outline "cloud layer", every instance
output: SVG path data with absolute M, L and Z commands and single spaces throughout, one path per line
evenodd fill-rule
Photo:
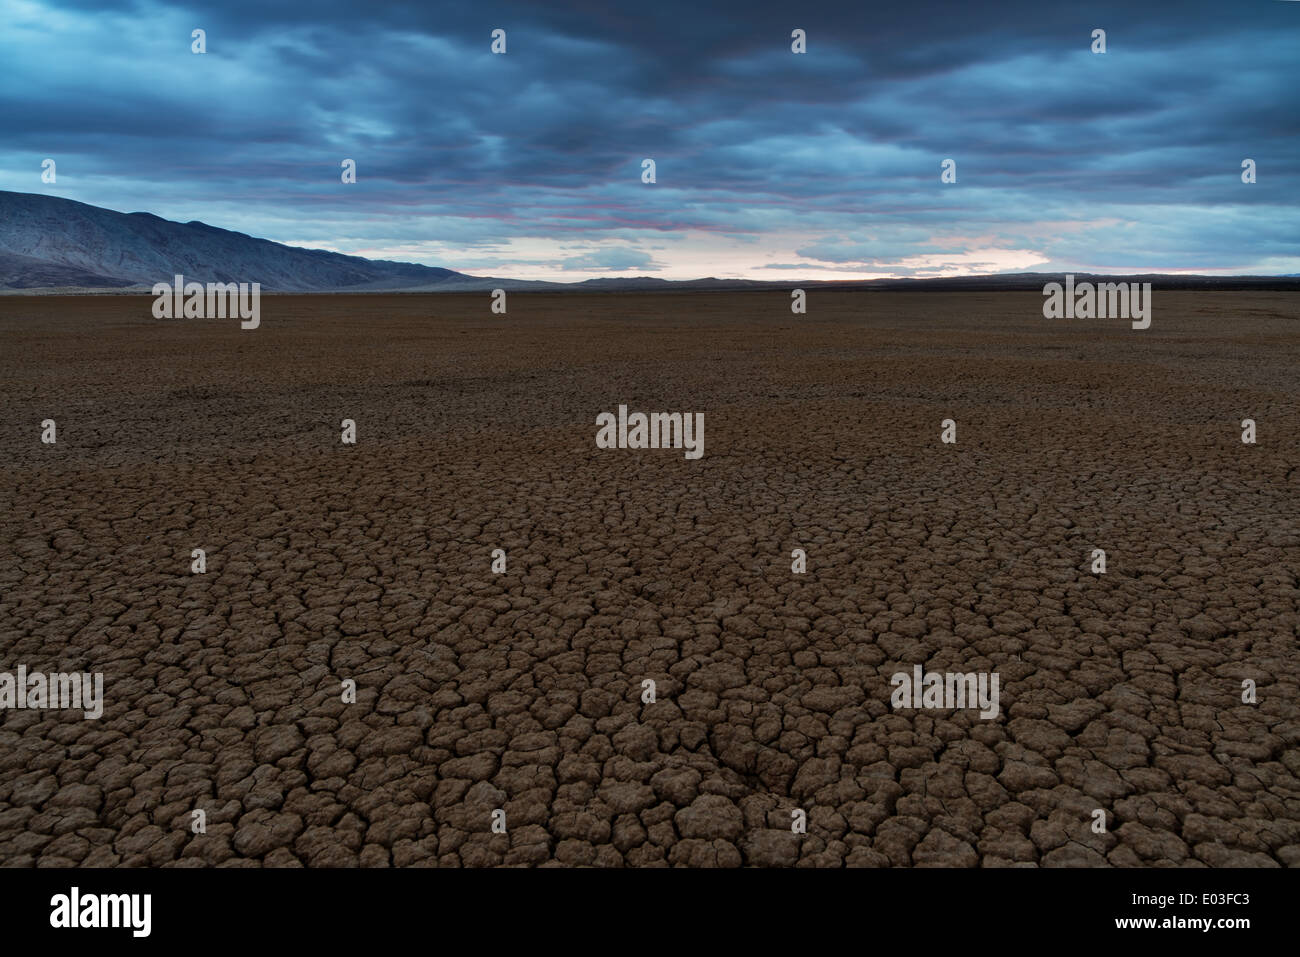
M 1300 2 L 1135 3 L 861 4 L 534 3 L 226 3 L 216 7 L 141 3 L 0 1 L 5 82 L 0 88 L 0 180 L 8 190 L 53 193 L 101 206 L 211 223 L 283 242 L 493 275 L 574 280 L 603 275 L 853 278 L 1038 270 L 1300 273 Z M 489 52 L 492 29 L 507 30 L 507 54 Z M 58 183 L 41 183 L 41 160 L 57 160 Z M 357 161 L 357 184 L 339 182 L 344 158 Z M 789 50 L 794 28 L 807 31 L 807 54 Z M 1244 158 L 1257 162 L 1258 183 L 1240 182 Z M 940 183 L 940 164 L 955 159 L 957 183 Z M 1090 52 L 1094 28 L 1106 30 L 1107 53 Z M 207 54 L 190 52 L 195 28 L 206 30 Z M 640 181 L 645 157 L 656 160 L 656 184 Z

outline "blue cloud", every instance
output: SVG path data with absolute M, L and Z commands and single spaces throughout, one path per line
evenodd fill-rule
M 1300 101 L 1294 55 L 1300 4 L 1089 4 L 1087 8 L 1026 2 L 894 5 L 749 3 L 741 7 L 662 1 L 627 14 L 588 3 L 394 4 L 233 2 L 220 5 L 10 0 L 0 46 L 7 79 L 0 91 L 0 182 L 4 188 L 61 195 L 102 206 L 207 222 L 282 241 L 463 269 L 486 263 L 496 275 L 570 279 L 623 270 L 655 271 L 666 277 L 769 274 L 781 264 L 867 276 L 1014 268 L 1300 272 Z M 358 183 L 344 186 L 338 177 L 342 158 L 357 160 Z M 58 159 L 58 184 L 40 183 L 40 161 Z M 489 33 L 507 29 L 508 54 L 491 54 Z M 790 53 L 792 28 L 807 30 L 808 54 Z M 190 31 L 207 30 L 208 54 L 190 53 Z M 939 163 L 957 160 L 957 184 L 940 184 Z M 1240 183 L 1240 162 L 1257 161 L 1258 183 Z M 644 157 L 657 160 L 657 183 L 639 181 Z M 1107 53 L 1088 50 L 1096 26 L 1107 30 Z

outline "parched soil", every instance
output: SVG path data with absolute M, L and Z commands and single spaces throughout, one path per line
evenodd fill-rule
M 812 293 L 807 317 L 790 315 L 788 294 L 510 295 L 508 316 L 491 315 L 488 296 L 263 297 L 261 328 L 242 332 L 237 320 L 153 320 L 148 297 L 0 297 L 0 672 L 102 672 L 105 704 L 99 721 L 70 710 L 0 710 L 0 861 L 7 865 L 273 865 L 1275 866 L 1300 864 L 1300 589 L 1300 301 L 1293 294 L 1155 292 L 1152 328 L 1134 332 L 1124 320 L 1043 320 L 1039 294 Z M 623 404 L 633 411 L 705 412 L 705 453 L 597 449 L 595 416 Z M 891 676 L 919 665 L 936 672 L 997 672 L 1001 711 L 891 708 Z M 356 420 L 357 445 L 340 442 L 342 419 Z M 1258 444 L 1241 442 L 1242 419 L 1257 421 Z M 194 548 L 206 549 L 207 573 L 190 572 Z M 957 444 L 939 441 L 945 418 L 957 422 Z M 45 418 L 57 421 L 57 444 L 40 442 Z M 791 572 L 793 549 L 806 550 L 807 572 Z M 1106 550 L 1106 574 L 1091 572 L 1095 548 Z

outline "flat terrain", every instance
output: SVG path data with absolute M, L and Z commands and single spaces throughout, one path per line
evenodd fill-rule
M 0 862 L 9 865 L 945 865 L 1300 865 L 1300 387 L 1300 297 L 1277 293 L 1156 293 L 1151 329 L 1134 332 L 1124 320 L 1043 320 L 1038 293 L 811 293 L 808 316 L 791 316 L 786 293 L 510 295 L 508 316 L 491 316 L 488 296 L 263 297 L 260 329 L 221 319 L 154 320 L 149 297 L 0 297 L 0 670 L 103 672 L 105 705 L 100 721 L 70 710 L 0 710 Z M 705 412 L 705 455 L 595 448 L 596 416 L 622 404 L 634 410 Z M 999 674 L 1001 711 L 891 709 L 890 675 L 913 668 Z M 190 573 L 191 549 L 207 550 L 207 574 Z M 1241 443 L 1241 419 L 1257 421 L 1258 444 Z M 356 420 L 357 445 L 340 443 L 342 419 Z M 939 442 L 944 418 L 957 421 L 957 444 Z M 791 573 L 792 549 L 807 550 L 807 573 Z M 57 444 L 39 441 L 45 418 L 57 420 Z M 1092 549 L 1106 550 L 1107 573 L 1091 573 Z M 807 834 L 791 833 L 792 810 L 807 812 Z M 507 551 L 506 573 L 491 574 L 494 548 Z M 206 811 L 206 834 L 191 833 L 192 810 Z M 492 834 L 493 810 L 505 810 L 507 833 Z M 642 704 L 643 680 L 656 681 L 657 701 Z M 356 681 L 356 703 L 342 702 L 343 680 Z

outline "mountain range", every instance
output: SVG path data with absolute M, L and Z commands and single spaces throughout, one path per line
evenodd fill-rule
M 1020 289 L 1041 291 L 1043 283 L 1060 279 L 1062 274 L 1026 273 L 931 279 L 886 279 L 865 281 L 700 279 L 679 282 L 651 277 L 605 278 L 569 283 L 473 276 L 440 267 L 365 258 L 282 244 L 194 221 L 179 224 L 145 212 L 123 213 L 67 199 L 40 194 L 0 191 L 0 292 L 148 291 L 156 282 L 170 283 L 176 273 L 196 282 L 257 282 L 267 292 L 468 292 L 495 289 L 553 291 L 615 291 L 790 288 L 807 287 L 1007 291 Z M 1239 276 L 1222 277 L 1157 274 L 1103 277 L 1112 280 L 1152 282 L 1162 288 L 1268 289 L 1300 291 L 1300 277 Z M 1100 277 L 1076 272 L 1076 282 Z

